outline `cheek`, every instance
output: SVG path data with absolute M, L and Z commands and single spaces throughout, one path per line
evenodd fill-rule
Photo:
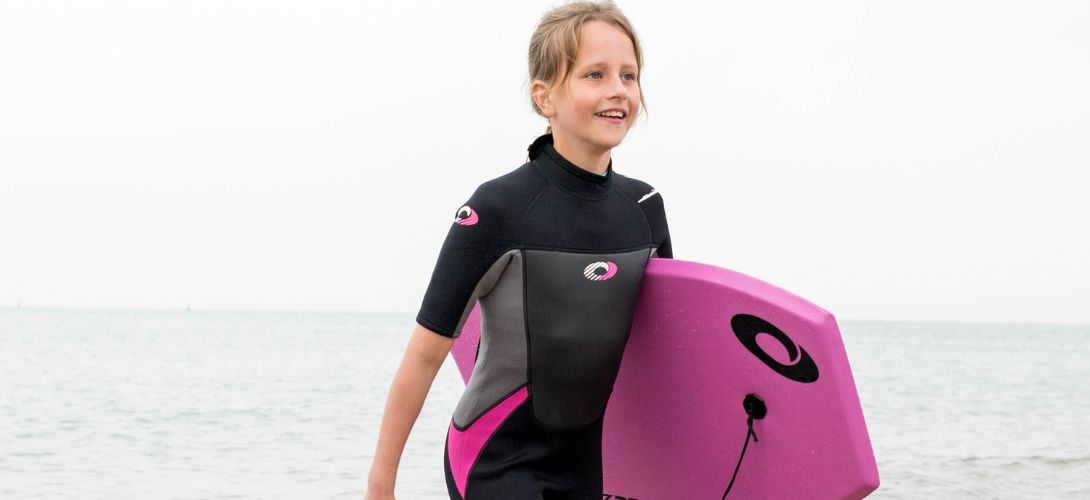
M 579 103 L 579 111 L 583 113 L 588 115 L 592 115 L 599 107 L 600 101 L 592 98 L 586 98 Z

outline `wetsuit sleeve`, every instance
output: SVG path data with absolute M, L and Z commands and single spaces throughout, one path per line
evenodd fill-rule
M 487 272 L 506 249 L 503 245 L 505 230 L 502 218 L 498 216 L 498 201 L 487 185 L 481 185 L 467 202 L 456 211 L 448 233 L 442 246 L 416 319 L 419 324 L 444 336 L 455 338 L 459 335 L 465 320 L 473 308 L 478 298 L 487 294 L 497 282 L 499 272 Z
M 665 258 L 673 258 L 672 245 L 668 230 L 665 226 L 665 221 L 664 224 L 664 229 L 666 232 L 666 236 L 662 243 L 656 251 L 656 257 Z
M 618 186 L 632 201 L 640 207 L 644 214 L 651 233 L 651 243 L 656 246 L 652 257 L 667 258 L 673 258 L 672 242 L 666 216 L 664 202 L 661 193 L 649 184 L 640 180 L 617 174 Z
M 648 205 L 645 209 L 651 229 L 653 238 L 658 246 L 655 252 L 655 257 L 664 258 L 673 258 L 672 244 L 662 196 L 659 194 L 645 201 Z

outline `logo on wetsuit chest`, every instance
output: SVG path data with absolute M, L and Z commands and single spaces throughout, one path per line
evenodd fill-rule
M 611 279 L 617 272 L 618 268 L 615 263 L 608 261 L 600 261 L 592 263 L 585 267 L 583 274 L 588 280 L 595 281 L 603 281 Z
M 458 210 L 455 217 L 454 222 L 460 225 L 467 226 L 473 225 L 477 223 L 479 219 L 477 214 L 469 205 L 460 207 Z

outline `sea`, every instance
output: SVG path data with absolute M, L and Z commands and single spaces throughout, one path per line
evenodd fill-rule
M 413 327 L 411 314 L 42 309 L 0 308 L 0 499 L 362 499 L 387 393 Z M 869 499 L 989 498 L 1090 498 L 1090 325 L 882 322 L 841 320 L 840 326 L 860 396 L 882 483 Z M 440 370 L 405 449 L 397 482 L 397 497 L 402 500 L 447 499 L 443 473 L 443 445 L 447 425 L 463 386 L 452 360 Z

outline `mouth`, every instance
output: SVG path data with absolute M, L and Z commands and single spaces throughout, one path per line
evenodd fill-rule
M 596 113 L 593 114 L 611 124 L 621 124 L 627 116 L 627 112 L 619 110 L 609 110 Z

